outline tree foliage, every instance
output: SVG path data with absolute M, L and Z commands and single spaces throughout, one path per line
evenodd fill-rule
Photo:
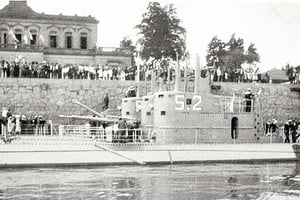
M 207 65 L 210 66 L 214 66 L 218 67 L 224 65 L 224 59 L 223 59 L 225 55 L 226 51 L 225 50 L 225 43 L 223 42 L 215 36 L 210 42 L 208 47 L 209 47 L 207 56 L 206 57 L 207 61 Z
M 233 34 L 231 38 L 227 44 L 228 48 L 228 50 L 226 53 L 225 60 L 224 62 L 226 67 L 231 70 L 235 70 L 241 67 L 241 65 L 245 62 L 244 47 L 244 43 L 243 39 L 239 38 L 237 39 L 235 38 L 235 34 Z
M 134 65 L 135 65 L 134 53 L 136 52 L 136 48 L 131 39 L 127 37 L 124 37 L 120 43 L 120 48 L 125 48 L 130 50 L 131 54 L 131 64 Z
M 180 21 L 181 22 L 177 16 L 176 10 L 173 4 L 170 4 L 163 7 L 157 2 L 150 2 L 147 8 L 147 12 L 143 14 L 143 18 L 140 24 L 135 27 L 139 29 L 139 33 L 141 37 L 138 42 L 141 44 L 141 57 L 146 60 L 149 60 L 149 58 L 153 58 L 158 60 L 164 57 L 168 57 L 176 60 L 176 52 L 179 58 L 181 58 L 185 55 L 186 47 L 185 41 L 186 37 L 186 30 L 180 25 Z
M 247 63 L 251 63 L 249 64 L 256 62 L 260 62 L 260 57 L 258 53 L 257 54 L 257 49 L 255 48 L 253 43 L 251 43 L 248 48 L 247 52 L 246 53 L 246 59 Z
M 127 37 L 124 37 L 120 43 L 120 47 L 123 48 L 131 48 L 129 49 L 133 48 L 134 50 L 135 46 L 133 44 L 132 40 Z
M 299 64 L 298 66 L 293 66 L 288 63 L 287 63 L 285 67 L 282 68 L 282 70 L 286 72 L 286 75 L 290 78 L 295 74 L 293 73 L 298 73 L 300 72 L 300 68 Z
M 250 44 L 247 51 L 245 53 L 244 46 L 244 40 L 240 38 L 236 38 L 235 34 L 232 34 L 232 35 L 228 43 L 223 42 L 215 36 L 213 37 L 211 41 L 208 45 L 208 53 L 206 57 L 207 61 L 207 66 L 221 67 L 222 70 L 228 70 L 232 71 L 241 68 L 241 65 L 246 62 L 249 64 L 252 64 L 260 61 L 260 57 L 253 43 Z

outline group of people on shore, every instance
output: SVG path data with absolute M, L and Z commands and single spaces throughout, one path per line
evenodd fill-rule
M 271 78 L 269 72 L 263 73 L 258 72 L 258 68 L 256 72 L 250 69 L 236 68 L 238 69 L 232 70 L 228 70 L 230 69 L 223 70 L 219 67 L 210 70 L 211 80 L 215 82 L 259 82 L 270 83 Z M 287 75 L 288 79 L 289 79 L 291 84 L 300 84 L 300 72 L 293 68 L 292 73 Z
M 282 132 L 283 130 L 284 143 L 290 143 L 292 140 L 292 143 L 296 143 L 298 142 L 298 138 L 300 138 L 300 121 L 289 119 L 283 126 Z M 275 135 L 278 129 L 279 129 L 278 124 L 276 119 L 272 119 L 267 121 L 265 127 L 265 134 L 266 136 L 270 136 Z
M 290 135 L 292 139 L 292 143 L 296 143 L 298 139 L 300 136 L 299 128 L 300 122 L 294 119 L 295 120 L 288 120 L 284 125 L 284 129 L 285 141 L 283 142 L 288 143 L 290 143 Z
M 41 116 L 37 116 L 27 117 L 24 115 L 16 114 L 12 114 L 9 108 L 8 108 L 3 107 L 2 110 L 0 120 L 0 133 L 1 137 L 5 143 L 6 142 L 9 141 L 11 136 L 16 135 L 22 134 L 23 132 L 27 134 L 34 134 L 38 132 L 36 131 L 44 130 L 44 127 L 47 126 L 47 121 Z
M 272 136 L 270 135 L 275 134 L 278 128 L 277 120 L 275 119 L 270 120 L 270 119 L 266 122 L 265 129 L 265 135 L 268 136 Z
M 78 79 L 101 80 L 134 80 L 136 72 L 136 67 L 127 67 L 123 68 L 116 66 L 112 66 L 104 65 L 106 66 L 96 65 L 98 66 L 83 64 L 79 65 L 75 64 L 69 64 L 63 65 L 58 63 L 36 62 L 8 62 L 3 59 L 0 63 L 0 78 L 35 78 L 58 79 Z
M 137 73 L 137 65 L 123 67 L 119 66 L 106 65 L 74 64 L 65 64 L 42 62 L 34 62 L 16 61 L 10 62 L 3 60 L 0 63 L 0 78 L 35 78 L 58 79 L 74 79 L 97 80 L 135 80 Z M 209 72 L 211 81 L 220 82 L 269 82 L 270 77 L 267 73 L 263 75 L 260 73 L 244 70 L 242 67 L 235 70 L 222 70 L 219 68 L 210 69 Z M 174 79 L 175 71 L 175 66 L 171 65 L 162 65 L 152 66 L 140 65 L 140 80 L 151 80 L 152 69 L 157 77 L 161 77 L 166 81 L 168 78 L 168 68 L 169 66 L 170 80 Z M 293 84 L 300 83 L 300 73 L 295 71 L 289 78 Z M 181 74 L 182 78 L 186 70 L 188 73 L 188 76 L 193 77 L 195 74 L 195 70 L 188 67 L 187 70 L 183 67 L 181 70 Z
M 219 82 L 251 82 L 256 81 L 260 82 L 264 79 L 267 79 L 267 77 L 262 77 L 261 73 L 257 73 L 250 70 L 249 71 L 245 70 L 242 68 L 238 68 L 234 70 L 228 70 L 230 69 L 223 70 L 222 71 L 220 67 L 216 68 L 211 70 L 211 77 L 212 81 Z

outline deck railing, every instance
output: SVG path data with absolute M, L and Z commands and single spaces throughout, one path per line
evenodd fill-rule
M 246 103 L 247 99 L 238 97 L 222 97 L 224 98 L 220 99 L 222 111 L 225 113 L 246 113 Z M 254 104 L 255 102 L 252 98 L 251 103 L 251 108 L 250 112 L 253 112 L 254 110 Z
M 141 129 L 122 129 L 114 128 L 110 127 L 105 129 L 102 127 L 93 127 L 78 125 L 60 125 L 58 128 L 58 132 L 59 136 L 85 137 L 87 137 L 95 139 L 98 141 L 117 143 L 132 143 L 149 142 L 150 140 L 150 131 L 145 132 Z

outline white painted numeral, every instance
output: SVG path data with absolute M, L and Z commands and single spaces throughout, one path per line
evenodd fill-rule
M 184 110 L 184 95 L 175 95 L 175 101 L 176 105 L 175 106 L 175 110 Z
M 201 103 L 201 96 L 197 95 L 195 95 L 193 99 L 193 102 L 195 102 L 193 106 L 193 110 L 198 111 L 202 110 L 201 109 L 200 105 Z
M 176 95 L 175 98 L 175 110 L 184 110 L 185 108 L 185 96 L 183 95 Z M 201 99 L 202 101 L 201 96 L 197 95 L 196 94 L 193 98 L 193 103 L 192 110 L 197 111 L 201 111 L 201 106 L 200 108 L 201 101 Z M 188 110 L 190 109 L 188 108 L 187 108 Z

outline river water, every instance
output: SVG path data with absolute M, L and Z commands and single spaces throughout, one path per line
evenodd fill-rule
M 0 199 L 18 199 L 22 200 L 27 199 L 82 199 L 86 200 L 90 199 L 135 200 L 143 199 L 148 200 L 161 200 L 215 199 L 243 199 L 241 200 L 254 199 L 263 200 L 300 199 L 300 163 L 264 163 L 242 164 L 204 164 L 182 165 L 140 166 L 119 166 L 63 168 L 37 168 L 15 169 L 0 169 Z

